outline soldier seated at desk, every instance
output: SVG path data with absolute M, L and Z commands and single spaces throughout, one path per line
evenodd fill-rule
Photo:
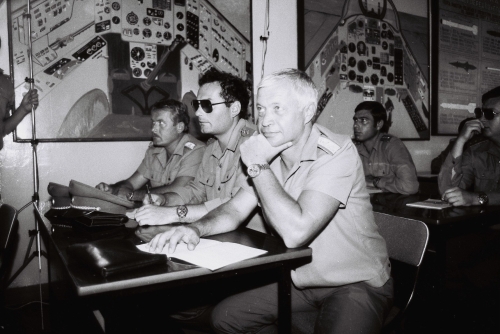
M 154 104 L 151 111 L 153 140 L 150 145 L 140 166 L 128 179 L 120 181 L 114 184 L 100 183 L 95 187 L 132 201 L 142 201 L 147 191 L 140 189 L 148 182 L 152 183 L 151 193 L 162 194 L 184 186 L 195 177 L 205 150 L 205 144 L 192 136 L 188 133 L 189 118 L 186 106 L 181 102 L 171 99 L 163 99 Z
M 317 108 L 317 91 L 312 81 L 304 72 L 288 69 L 267 76 L 259 83 L 256 104 L 260 134 L 252 136 L 240 147 L 242 163 L 247 167 L 248 178 L 242 182 L 235 196 L 194 223 L 163 227 L 166 231 L 154 237 L 149 245 L 151 251 L 160 251 L 166 246 L 172 252 L 179 241 L 187 243 L 190 250 L 197 246 L 200 237 L 232 231 L 240 227 L 259 204 L 264 214 L 266 224 L 280 236 L 288 248 L 308 246 L 313 250 L 313 261 L 292 271 L 292 312 L 314 310 L 319 311 L 315 326 L 318 332 L 333 333 L 378 333 L 383 325 L 384 317 L 392 303 L 393 287 L 385 241 L 378 233 L 366 188 L 361 162 L 350 137 L 336 134 L 312 122 Z M 278 318 L 277 284 L 273 283 L 228 297 L 216 305 L 211 315 L 212 326 L 217 333 L 241 333 L 274 332 Z
M 411 156 L 408 150 L 401 140 L 396 137 L 381 131 L 387 121 L 387 112 L 383 105 L 378 102 L 366 101 L 359 104 L 355 110 L 353 129 L 354 133 L 354 140 L 363 165 L 364 172 L 367 185 L 373 186 L 386 192 L 398 193 L 407 195 L 417 193 L 419 188 L 416 170 Z
M 465 123 L 441 168 L 438 179 L 439 189 L 443 199 L 455 206 L 486 205 L 500 205 L 500 91 L 500 86 L 482 95 L 482 108 L 476 108 L 476 118 Z M 466 144 L 475 134 L 481 134 L 484 139 L 467 146 Z

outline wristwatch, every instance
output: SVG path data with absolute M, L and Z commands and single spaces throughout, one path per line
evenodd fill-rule
M 180 220 L 181 219 L 185 218 L 188 212 L 188 208 L 184 205 L 179 205 L 176 210 L 178 216 Z
M 269 164 L 252 164 L 247 168 L 247 172 L 250 177 L 254 178 L 258 176 L 261 172 L 261 171 L 266 169 L 270 169 L 270 168 Z
M 484 206 L 488 204 L 489 200 L 489 199 L 486 193 L 482 192 L 478 193 L 478 201 L 480 205 Z
M 133 201 L 134 193 L 133 191 L 127 194 L 127 198 L 129 201 Z

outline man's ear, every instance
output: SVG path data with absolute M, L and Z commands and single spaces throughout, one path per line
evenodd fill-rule
M 232 117 L 236 117 L 240 114 L 241 108 L 241 103 L 239 101 L 235 101 L 231 104 L 230 109 L 231 118 Z
M 381 120 L 379 121 L 378 121 L 376 125 L 376 129 L 379 131 L 383 128 L 384 124 L 384 122 L 385 121 Z
M 316 113 L 316 109 L 314 104 L 312 103 L 305 107 L 305 120 L 304 124 L 306 124 L 312 121 Z
M 183 132 L 185 128 L 185 124 L 182 122 L 178 122 L 176 126 L 176 129 L 177 133 L 181 133 Z

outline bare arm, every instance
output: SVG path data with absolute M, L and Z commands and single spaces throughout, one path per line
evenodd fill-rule
M 27 115 L 32 111 L 32 107 L 37 108 L 38 104 L 38 94 L 36 89 L 27 92 L 23 98 L 21 103 L 17 109 L 13 112 L 12 116 L 6 118 L 3 122 L 3 127 L 0 128 L 1 134 L 2 137 L 12 132 L 23 119 Z M 0 111 L 1 116 L 2 114 L 2 120 L 7 114 L 8 116 L 8 111 L 6 107 L 6 101 L 1 101 L 0 106 L 1 110 Z
M 208 213 L 208 211 L 204 204 L 188 205 L 186 206 L 188 210 L 187 214 L 185 218 L 180 219 L 177 213 L 177 207 L 162 207 L 148 204 L 139 208 L 129 215 L 138 221 L 139 225 L 163 225 L 178 222 L 188 223 L 196 221 Z

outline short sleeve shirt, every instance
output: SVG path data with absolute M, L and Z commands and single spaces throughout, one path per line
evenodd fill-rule
M 403 194 L 413 194 L 417 192 L 419 187 L 416 170 L 411 155 L 406 147 L 400 139 L 391 135 L 383 133 L 379 133 L 371 152 L 368 152 L 366 148 L 362 143 L 356 142 L 356 147 L 361 158 L 365 175 L 370 175 L 381 178 L 376 187 L 385 191 Z
M 240 182 L 246 182 L 246 178 L 240 158 L 240 145 L 256 131 L 255 125 L 244 119 L 240 119 L 234 129 L 230 137 L 229 143 L 223 152 L 219 143 L 216 139 L 208 145 L 203 157 L 202 162 L 194 180 L 190 182 L 187 186 L 175 191 L 182 199 L 184 203 L 195 204 L 205 203 L 206 208 L 210 211 L 233 197 L 238 192 Z
M 500 148 L 492 143 L 489 139 L 472 145 L 463 151 L 462 155 L 454 159 L 450 152 L 442 166 L 438 179 L 439 189 L 441 193 L 452 187 L 458 187 L 464 190 L 476 192 L 494 192 L 500 190 Z
M 372 286 L 379 287 L 385 284 L 391 274 L 385 241 L 378 232 L 374 219 L 370 198 L 367 192 L 362 165 L 355 146 L 349 137 L 333 133 L 319 125 L 314 125 L 301 155 L 301 162 L 296 164 L 286 179 L 282 179 L 281 160 L 279 156 L 271 163 L 271 168 L 285 190 L 296 201 L 303 191 L 310 190 L 320 192 L 338 200 L 342 204 L 333 218 L 309 245 L 313 251 L 313 261 L 292 271 L 292 279 L 295 285 L 300 288 L 337 286 L 363 281 Z M 242 188 L 251 191 L 246 186 Z
M 157 187 L 171 184 L 176 178 L 182 176 L 195 177 L 203 156 L 206 147 L 204 143 L 198 140 L 189 134 L 184 134 L 175 149 L 172 155 L 169 157 L 165 147 L 157 147 L 150 145 L 141 164 L 137 170 L 140 174 L 151 182 L 152 187 Z

